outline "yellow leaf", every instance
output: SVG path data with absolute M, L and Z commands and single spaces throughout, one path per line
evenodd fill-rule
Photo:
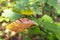
M 26 15 L 33 15 L 35 13 L 31 10 L 21 10 L 21 14 Z

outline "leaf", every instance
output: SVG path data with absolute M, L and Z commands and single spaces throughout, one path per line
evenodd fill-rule
M 40 10 L 33 8 L 32 11 L 33 9 L 34 13 L 41 15 L 42 15 L 42 12 Z
M 46 2 L 48 0 L 38 0 L 41 2 Z
M 28 35 L 25 35 L 25 36 L 23 40 L 31 40 L 30 36 L 29 38 Z
M 56 25 L 60 27 L 60 22 L 56 22 Z
M 5 19 L 3 17 L 0 17 L 0 22 L 1 22 Z
M 47 3 L 51 6 L 57 6 L 57 0 L 48 0 L 48 2 Z
M 51 17 L 47 15 L 44 15 L 43 17 L 39 19 L 41 22 L 48 22 L 52 23 L 53 21 Z
M 26 15 L 34 15 L 34 14 L 33 10 L 28 10 L 30 9 L 26 10 L 21 10 L 21 14 Z
M 48 12 L 51 12 L 51 7 L 50 6 L 48 7 L 49 6 L 45 6 L 42 8 Z
M 60 14 L 60 5 L 58 5 L 54 7 L 56 10 L 56 14 Z
M 48 0 L 28 0 L 31 2 L 46 2 Z
M 1 16 L 9 18 L 12 22 L 13 21 L 22 17 L 23 16 L 17 13 L 14 13 L 11 9 L 7 9 L 3 11 L 5 12 L 1 14 L 3 15 Z
M 8 22 L 10 21 L 9 18 L 4 18 L 5 21 Z
M 29 0 L 18 0 L 20 1 L 16 1 L 15 8 L 17 8 L 21 10 L 27 9 L 26 8 L 28 5 L 29 7 Z
M 48 33 L 50 34 L 46 37 L 50 40 L 57 40 L 56 36 L 52 33 Z
M 58 28 L 56 24 L 47 22 L 42 22 L 42 24 L 44 28 L 45 29 L 55 32 L 56 32 L 56 28 L 57 30 Z M 60 30 L 58 30 L 58 31 L 59 31 Z
M 23 4 L 18 1 L 17 1 L 15 5 L 13 6 L 16 8 L 20 10 L 24 10 L 25 8 Z
M 36 2 L 32 4 L 32 7 L 36 8 L 40 7 L 40 2 Z
M 42 23 L 42 24 L 45 30 L 49 31 L 55 34 L 58 39 L 60 40 L 60 27 L 58 27 L 55 23 L 43 22 Z
M 0 22 L 7 21 L 5 22 L 9 22 L 9 19 L 4 17 L 0 16 Z
M 29 34 L 40 34 L 40 30 L 38 26 L 34 26 L 29 29 Z
M 60 28 L 57 24 L 53 23 L 53 22 L 52 18 L 47 15 L 44 15 L 43 17 L 39 19 L 40 21 L 40 26 L 41 24 L 44 29 L 44 32 L 46 29 L 47 33 L 52 32 L 50 33 L 55 33 L 53 34 L 57 36 L 56 37 L 60 40 Z
M 29 4 L 29 0 L 19 0 L 20 3 L 24 5 L 26 4 L 27 6 Z

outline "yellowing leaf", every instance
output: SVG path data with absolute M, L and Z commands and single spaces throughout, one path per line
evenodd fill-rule
M 31 10 L 23 10 L 22 9 L 21 14 L 26 15 L 33 15 L 35 13 Z
M 7 18 L 0 16 L 0 22 L 7 21 L 5 22 L 9 22 L 9 18 Z

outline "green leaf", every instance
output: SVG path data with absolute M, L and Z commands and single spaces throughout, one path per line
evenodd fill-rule
M 15 8 L 22 10 L 25 10 L 28 5 L 29 7 L 29 0 L 18 0 L 20 1 L 16 1 Z
M 56 36 L 52 33 L 48 33 L 50 34 L 46 37 L 50 40 L 57 40 Z
M 20 3 L 24 5 L 26 4 L 27 6 L 29 4 L 29 0 L 19 0 Z
M 30 36 L 29 38 L 28 35 L 25 35 L 25 36 L 23 40 L 31 40 Z
M 40 34 L 40 30 L 38 26 L 34 26 L 29 29 L 29 34 Z
M 32 7 L 37 8 L 41 7 L 40 6 L 40 2 L 36 2 L 32 4 Z
M 38 0 L 41 2 L 46 2 L 48 0 Z
M 43 25 L 44 29 L 51 32 L 55 34 L 58 39 L 60 40 L 60 27 L 59 27 L 54 23 L 44 22 L 40 23 Z
M 54 7 L 56 9 L 56 13 L 59 14 L 60 14 L 60 5 L 58 5 Z
M 48 2 L 47 3 L 51 6 L 57 6 L 57 0 L 48 0 Z
M 9 18 L 12 22 L 13 21 L 22 17 L 23 16 L 17 13 L 14 13 L 11 9 L 7 9 L 3 11 L 5 12 L 1 14 L 3 15 L 1 16 Z
M 0 17 L 0 22 L 1 22 L 5 19 L 3 17 Z
M 42 15 L 42 12 L 40 10 L 33 8 L 32 11 L 33 9 L 34 13 L 41 15 Z
M 56 24 L 47 22 L 42 22 L 42 24 L 44 28 L 45 29 L 55 32 L 58 30 L 59 32 L 59 29 Z M 57 29 L 57 30 L 56 31 L 56 29 Z
M 46 2 L 48 0 L 28 0 L 31 2 Z
M 51 7 L 49 6 L 43 6 L 45 7 L 41 7 L 48 12 L 51 12 Z
M 24 10 L 25 8 L 23 4 L 18 1 L 16 1 L 16 5 L 15 3 L 14 8 L 16 8 L 20 10 Z
M 56 25 L 60 27 L 60 22 L 56 22 Z
M 42 22 L 48 22 L 52 23 L 53 21 L 51 17 L 47 15 L 44 15 L 43 17 L 39 19 L 41 23 Z

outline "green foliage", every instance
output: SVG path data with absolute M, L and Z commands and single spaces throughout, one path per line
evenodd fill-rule
M 38 26 L 34 26 L 29 29 L 29 34 L 40 34 L 40 30 Z
M 48 2 L 47 2 L 49 5 L 54 7 L 55 9 L 57 14 L 60 14 L 60 7 L 59 9 L 60 5 L 56 4 L 58 3 L 58 0 L 48 0 Z
M 58 39 L 60 40 L 60 37 L 59 39 L 60 35 L 59 32 L 60 34 L 60 26 L 59 28 L 56 24 L 47 22 L 42 22 L 41 25 L 43 26 L 44 30 L 48 31 L 46 32 L 51 32 L 55 34 Z
M 15 8 L 22 10 L 23 10 L 27 7 L 24 7 L 29 5 L 29 0 L 18 0 L 20 1 L 16 1 Z
M 56 22 L 57 26 L 59 26 L 60 28 L 60 23 L 58 22 Z
M 33 10 L 34 13 L 39 14 L 41 15 L 42 13 L 42 11 L 38 9 L 40 7 L 40 3 L 39 0 L 34 1 L 36 0 L 20 0 L 15 2 L 17 3 L 13 6 L 19 10 L 24 10 L 29 9 Z M 27 1 L 27 2 L 26 3 L 26 1 Z M 38 7 L 38 8 L 37 9 L 37 7 Z
M 46 37 L 50 40 L 57 40 L 55 35 L 53 33 L 48 33 L 50 34 Z
M 51 6 L 57 6 L 57 1 L 59 0 L 48 0 L 48 2 L 47 3 Z
M 1 16 L 9 18 L 12 22 L 13 21 L 22 17 L 23 16 L 17 13 L 14 13 L 11 9 L 7 9 L 3 11 L 5 12 L 1 14 L 3 15 Z
M 57 36 L 56 37 L 60 40 L 60 37 L 59 39 L 60 35 L 59 32 L 60 34 L 60 27 L 57 25 L 60 25 L 60 24 L 56 25 L 55 22 L 54 24 L 52 18 L 46 15 L 43 16 L 43 17 L 39 19 L 40 21 L 40 25 L 42 25 L 44 31 L 48 33 L 50 36 L 49 32 L 53 33 L 53 34 Z M 51 40 L 52 40 L 52 38 L 48 38 Z M 53 36 L 54 35 L 52 35 L 52 36 Z M 54 40 L 54 37 L 53 38 Z
M 32 27 L 28 29 L 28 34 L 30 35 L 31 34 L 35 35 L 39 34 L 41 39 L 44 40 L 46 40 L 43 38 L 47 38 L 49 40 L 60 40 L 60 21 L 59 23 L 54 21 L 51 16 L 50 18 L 50 15 L 53 15 L 51 13 L 53 12 L 51 11 L 55 11 L 53 13 L 55 17 L 56 13 L 58 16 L 60 13 L 60 5 L 57 4 L 57 0 L 9 0 L 11 1 L 10 4 L 12 4 L 8 6 L 8 0 L 2 0 L 0 1 L 1 7 L 0 5 L 1 9 L 0 12 L 2 15 L 1 14 L 0 21 L 0 22 L 7 21 L 5 22 L 14 21 L 21 18 L 26 17 L 31 19 L 35 21 L 38 25 L 32 26 Z M 32 10 L 34 13 L 33 17 L 32 15 L 30 16 L 28 16 L 20 14 L 20 12 L 23 10 Z M 42 17 L 37 19 L 36 16 L 36 14 L 40 15 L 44 15 Z M 24 40 L 31 40 L 29 37 L 27 37 L 29 36 L 24 34 L 24 36 L 27 36 Z M 6 7 L 8 9 L 3 9 Z M 2 10 L 4 12 L 2 13 L 1 12 Z M 30 12 L 26 13 L 29 14 L 29 13 Z M 45 14 L 43 14 L 44 11 Z M 1 31 L 0 33 L 1 35 Z M 1 38 L 0 40 L 2 40 Z M 46 5 L 46 3 L 47 3 L 47 4 Z M 13 6 L 13 7 L 12 8 L 12 6 Z M 53 7 L 53 8 L 52 9 L 52 7 Z M 11 9 L 10 10 L 10 8 L 11 8 Z M 52 10 L 53 9 L 55 10 Z M 46 16 L 46 14 L 47 14 L 47 15 Z
M 58 6 L 55 6 L 57 16 L 58 15 L 60 15 L 60 5 L 56 5 Z
M 40 10 L 33 8 L 32 10 L 37 14 L 42 15 L 42 12 Z
M 44 15 L 43 17 L 39 19 L 41 22 L 48 22 L 52 23 L 53 21 L 51 17 L 47 15 Z

